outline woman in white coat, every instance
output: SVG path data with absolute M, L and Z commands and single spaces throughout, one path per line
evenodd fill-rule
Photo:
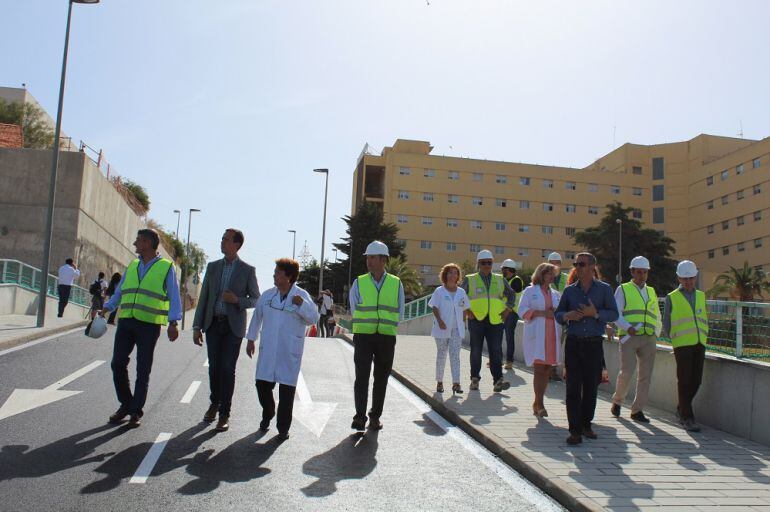
M 437 392 L 443 392 L 443 377 L 445 368 L 447 351 L 449 352 L 452 377 L 453 382 L 452 391 L 459 394 L 463 393 L 460 383 L 460 352 L 463 339 L 465 335 L 464 314 L 470 307 L 470 302 L 464 289 L 457 286 L 461 279 L 461 270 L 458 265 L 451 263 L 444 266 L 439 275 L 442 285 L 435 290 L 428 304 L 432 308 L 434 319 L 431 334 L 435 339 L 437 347 L 436 370 Z
M 268 430 L 271 419 L 276 415 L 273 391 L 275 384 L 279 383 L 279 399 L 277 415 L 277 424 L 278 434 L 281 439 L 288 439 L 291 424 L 294 398 L 304 347 L 306 326 L 316 324 L 319 319 L 319 312 L 309 293 L 295 284 L 299 274 L 299 265 L 295 260 L 284 258 L 276 261 L 274 273 L 274 287 L 262 294 L 258 301 L 247 332 L 247 355 L 251 358 L 255 351 L 255 340 L 260 340 L 256 372 L 256 386 L 259 401 L 263 411 L 259 429 L 264 432 Z
M 532 283 L 523 292 L 519 307 L 519 315 L 524 321 L 523 346 L 526 366 L 534 367 L 534 380 L 533 384 L 535 397 L 533 408 L 534 415 L 540 418 L 548 415 L 544 405 L 544 396 L 548 384 L 551 368 L 559 364 L 561 357 L 561 326 L 555 321 L 554 311 L 558 305 L 560 297 L 559 292 L 550 288 L 550 284 L 554 281 L 557 270 L 555 266 L 548 263 L 540 263 L 531 277 Z

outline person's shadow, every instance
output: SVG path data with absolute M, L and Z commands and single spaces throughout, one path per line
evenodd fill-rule
M 431 420 L 429 419 L 428 415 L 424 413 L 421 420 L 414 420 L 413 423 L 419 426 L 423 429 L 423 433 L 427 435 L 434 436 L 442 436 L 446 434 L 446 432 Z
M 519 411 L 516 406 L 506 404 L 504 400 L 510 396 L 499 393 L 494 393 L 482 399 L 479 391 L 470 391 L 465 400 L 456 404 L 453 408 L 458 412 L 462 414 L 472 414 L 468 421 L 476 425 L 486 425 L 491 422 L 490 417 L 497 416 L 502 416 Z
M 336 492 L 338 482 L 348 479 L 362 479 L 371 473 L 377 465 L 376 454 L 378 447 L 378 431 L 369 430 L 364 434 L 357 433 L 345 438 L 333 448 L 306 461 L 303 465 L 303 473 L 318 479 L 300 490 L 308 497 L 319 497 L 328 496 Z

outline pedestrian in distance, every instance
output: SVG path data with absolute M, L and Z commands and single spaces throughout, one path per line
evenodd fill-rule
M 260 294 L 254 267 L 239 258 L 238 253 L 244 242 L 244 235 L 239 229 L 227 228 L 221 238 L 220 249 L 224 258 L 208 263 L 193 321 L 193 342 L 201 347 L 205 335 L 209 368 L 210 404 L 202 420 L 211 423 L 220 415 L 215 430 L 222 432 L 228 430 L 235 382 L 236 367 L 243 338 L 246 332 L 246 310 L 255 307 Z
M 355 414 L 350 427 L 358 432 L 366 429 L 367 413 L 369 418 L 368 429 L 379 430 L 384 426 L 381 421 L 388 380 L 392 369 L 398 325 L 404 314 L 404 293 L 403 286 L 399 278 L 384 271 L 389 257 L 389 249 L 382 241 L 372 241 L 367 247 L 364 253 L 368 272 L 357 277 L 350 288 L 349 301 L 351 307 L 355 373 L 354 392 Z M 373 374 L 371 409 L 367 412 L 370 374 Z
M 533 385 L 535 398 L 533 404 L 533 414 L 539 418 L 549 416 L 543 402 L 549 379 L 549 375 L 552 367 L 558 364 L 561 359 L 561 327 L 554 319 L 555 306 L 559 304 L 560 293 L 550 287 L 559 269 L 548 263 L 541 263 L 535 270 L 531 279 L 532 284 L 524 290 L 519 306 L 519 311 L 524 322 L 523 346 L 526 365 L 534 369 Z
M 504 278 L 516 295 L 514 306 L 511 314 L 509 314 L 504 323 L 504 330 L 506 341 L 506 348 L 504 369 L 509 370 L 513 370 L 513 365 L 515 350 L 515 332 L 519 319 L 518 310 L 524 286 L 522 278 L 516 275 L 517 269 L 517 263 L 511 259 L 507 259 L 502 262 L 501 271 Z
M 433 293 L 428 303 L 432 310 L 434 316 L 431 334 L 434 338 L 437 346 L 436 367 L 436 391 L 440 393 L 444 392 L 443 379 L 447 353 L 449 354 L 451 372 L 452 376 L 452 393 L 463 394 L 460 379 L 460 353 L 465 333 L 464 317 L 466 311 L 471 307 L 466 292 L 457 285 L 462 276 L 460 267 L 454 263 L 448 263 L 442 268 L 439 277 L 442 284 Z
M 318 298 L 320 317 L 318 324 L 318 337 L 328 337 L 328 332 L 327 321 L 330 314 L 333 315 L 333 306 L 334 306 L 332 294 L 330 290 L 326 289 L 321 291 Z
M 105 295 L 107 299 L 111 298 L 114 295 L 116 287 L 119 285 L 121 278 L 121 274 L 116 272 L 112 276 L 109 282 L 106 290 Z M 111 325 L 115 325 L 115 320 L 117 313 L 117 309 L 113 309 L 110 313 L 107 323 Z
M 161 327 L 168 324 L 167 336 L 172 343 L 179 335 L 177 324 L 182 314 L 178 283 L 172 262 L 160 256 L 157 251 L 160 241 L 158 233 L 152 229 L 140 229 L 134 242 L 138 257 L 129 264 L 113 295 L 101 311 L 101 316 L 120 307 L 118 324 L 115 335 L 111 366 L 116 393 L 120 406 L 109 418 L 110 423 L 120 423 L 129 415 L 129 427 L 135 428 L 141 425 L 143 410 L 146 401 L 155 347 L 161 331 Z M 129 357 L 136 347 L 136 380 L 133 394 L 131 391 L 128 370 Z
M 592 427 L 592 422 L 595 412 L 598 386 L 602 369 L 603 351 L 603 337 L 607 323 L 615 321 L 618 315 L 617 306 L 610 286 L 594 277 L 596 259 L 591 253 L 578 253 L 574 263 L 578 270 L 578 281 L 565 288 L 555 313 L 556 320 L 562 325 L 567 327 L 567 335 L 565 347 L 565 368 L 567 372 L 566 393 L 566 402 L 570 436 L 566 439 L 568 444 L 573 445 L 581 443 L 583 437 L 596 440 L 597 436 Z
M 92 282 L 89 288 L 89 292 L 91 295 L 91 302 L 90 315 L 92 320 L 96 317 L 98 312 L 103 309 L 106 291 L 108 284 L 105 279 L 105 272 L 99 272 L 96 280 Z
M 667 295 L 664 308 L 662 334 L 671 340 L 677 367 L 677 386 L 678 396 L 677 415 L 680 423 L 685 430 L 692 432 L 700 432 L 700 426 L 696 423 L 692 403 L 702 381 L 706 347 L 709 329 L 706 299 L 704 292 L 696 289 L 696 279 L 699 271 L 693 261 L 685 260 L 678 263 L 676 272 L 680 286 Z
M 310 294 L 295 284 L 299 274 L 299 265 L 294 259 L 282 258 L 277 260 L 273 275 L 274 286 L 259 297 L 247 333 L 247 354 L 251 359 L 256 351 L 256 341 L 259 340 L 259 351 L 256 367 L 255 384 L 259 402 L 262 408 L 262 417 L 258 429 L 263 432 L 269 431 L 270 422 L 276 415 L 276 406 L 273 394 L 274 386 L 279 384 L 277 415 L 277 427 L 279 440 L 288 440 L 292 419 L 294 398 L 304 350 L 306 327 L 318 323 L 319 312 Z
M 80 276 L 80 271 L 72 258 L 65 259 L 65 264 L 58 269 L 58 285 L 57 289 L 59 298 L 57 317 L 61 318 L 68 303 L 74 281 Z
M 630 419 L 643 423 L 649 423 L 649 419 L 644 414 L 643 410 L 647 403 L 653 368 L 655 360 L 657 339 L 661 331 L 661 316 L 657 295 L 654 289 L 646 284 L 650 269 L 649 260 L 643 256 L 637 256 L 631 260 L 630 267 L 632 280 L 617 287 L 614 295 L 618 308 L 618 317 L 615 323 L 618 328 L 619 348 L 621 368 L 616 381 L 615 392 L 612 397 L 611 414 L 616 417 L 620 416 L 622 404 L 628 392 L 633 371 L 637 368 L 637 376 L 635 397 L 631 407 Z

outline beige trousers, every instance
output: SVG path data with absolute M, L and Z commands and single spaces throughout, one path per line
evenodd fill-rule
M 632 414 L 643 410 L 648 400 L 648 395 L 656 352 L 656 336 L 631 336 L 627 342 L 620 345 L 620 355 L 621 367 L 616 382 L 616 389 L 611 401 L 615 404 L 622 405 L 630 386 L 631 379 L 638 360 L 638 368 L 635 398 L 631 407 Z

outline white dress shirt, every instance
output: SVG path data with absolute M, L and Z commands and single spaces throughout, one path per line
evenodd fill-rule
M 58 274 L 59 284 L 68 286 L 72 286 L 74 282 L 80 275 L 80 270 L 75 268 L 68 264 L 63 264 L 58 270 Z

